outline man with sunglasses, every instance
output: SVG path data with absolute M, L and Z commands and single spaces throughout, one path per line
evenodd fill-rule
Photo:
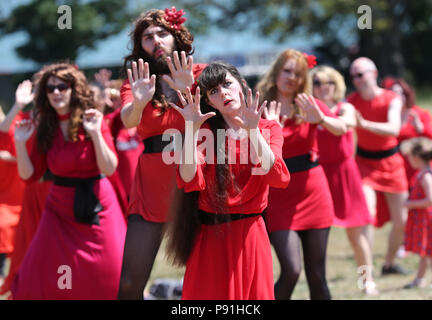
M 389 214 L 392 224 L 392 228 L 389 235 L 388 246 L 384 264 L 382 268 L 382 274 L 404 274 L 408 273 L 401 266 L 394 264 L 398 248 L 403 243 L 405 223 L 407 218 L 407 210 L 402 206 L 408 195 L 407 191 L 408 186 L 404 168 L 403 159 L 399 152 L 397 138 L 401 125 L 401 115 L 402 103 L 400 99 L 394 92 L 379 87 L 377 83 L 378 71 L 373 61 L 365 57 L 360 57 L 351 63 L 350 72 L 351 79 L 356 91 L 346 99 L 356 108 L 358 142 L 356 158 L 362 178 L 364 191 L 370 212 L 374 215 L 377 222 L 384 213 Z M 372 248 L 373 230 L 370 226 L 367 235 Z

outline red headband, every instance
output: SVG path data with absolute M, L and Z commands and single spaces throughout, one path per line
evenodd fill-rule
M 183 9 L 177 11 L 175 7 L 174 6 L 170 9 L 166 8 L 165 11 L 165 17 L 164 15 L 165 20 L 169 23 L 171 28 L 177 30 L 179 30 L 181 26 L 187 19 L 182 17 L 185 13 Z

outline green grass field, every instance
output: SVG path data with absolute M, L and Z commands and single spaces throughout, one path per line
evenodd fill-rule
M 406 276 L 394 275 L 382 277 L 380 273 L 384 258 L 387 246 L 387 238 L 390 227 L 388 223 L 384 228 L 375 230 L 374 256 L 375 280 L 381 295 L 372 297 L 364 295 L 357 285 L 358 276 L 356 263 L 344 229 L 333 227 L 330 233 L 327 255 L 327 278 L 330 291 L 334 300 L 391 300 L 395 299 L 404 300 L 415 300 L 432 299 L 432 287 L 429 287 L 432 277 L 432 269 L 428 271 L 426 278 L 428 279 L 428 287 L 420 289 L 402 289 L 402 287 L 413 279 L 417 270 L 418 256 L 409 253 L 406 257 L 396 261 L 413 273 Z M 147 289 L 154 280 L 160 278 L 181 278 L 185 269 L 174 268 L 169 264 L 165 257 L 164 250 L 164 244 L 157 256 Z M 307 284 L 303 271 L 292 297 L 295 300 L 302 300 L 309 299 L 309 294 Z M 274 275 L 276 280 L 279 273 L 279 265 L 276 257 L 273 251 Z

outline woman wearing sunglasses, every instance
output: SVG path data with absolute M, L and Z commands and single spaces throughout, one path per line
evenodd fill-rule
M 356 126 L 355 108 L 350 104 L 342 101 L 345 97 L 346 87 L 343 76 L 333 68 L 326 66 L 320 66 L 310 71 L 313 85 L 313 95 L 325 103 L 333 113 L 343 121 L 350 130 L 345 135 L 335 136 L 319 126 L 317 132 L 320 161 L 326 174 L 332 196 L 335 212 L 335 217 L 333 225 L 345 228 L 349 240 L 354 252 L 354 256 L 358 266 L 366 266 L 359 269 L 360 274 L 359 285 L 367 295 L 376 295 L 378 292 L 372 276 L 372 253 L 366 235 L 366 226 L 371 223 L 371 218 L 363 192 L 360 173 L 354 158 L 354 141 L 352 128 Z
M 109 129 L 102 120 L 103 116 L 101 112 L 95 109 L 95 102 L 84 75 L 74 65 L 63 63 L 47 65 L 38 73 L 35 94 L 35 122 L 25 121 L 20 123 L 15 131 L 15 141 L 19 176 L 28 182 L 39 180 L 47 168 L 54 174 L 54 180 L 48 196 L 38 229 L 23 260 L 19 271 L 12 285 L 12 294 L 14 299 L 115 299 L 117 295 L 126 226 L 120 207 L 111 184 L 105 177 L 115 171 L 118 162 Z M 34 133 L 31 150 L 27 152 L 26 143 Z

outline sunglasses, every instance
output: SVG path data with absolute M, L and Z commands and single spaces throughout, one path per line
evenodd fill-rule
M 62 83 L 61 84 L 55 85 L 47 85 L 46 88 L 46 92 L 48 93 L 52 93 L 56 90 L 54 89 L 58 89 L 59 92 L 61 92 L 65 91 L 70 88 L 70 86 L 66 84 Z
M 313 86 L 316 87 L 320 87 L 325 85 L 329 85 L 333 86 L 337 83 L 333 82 L 335 81 L 321 82 L 317 80 L 314 80 L 313 82 Z

